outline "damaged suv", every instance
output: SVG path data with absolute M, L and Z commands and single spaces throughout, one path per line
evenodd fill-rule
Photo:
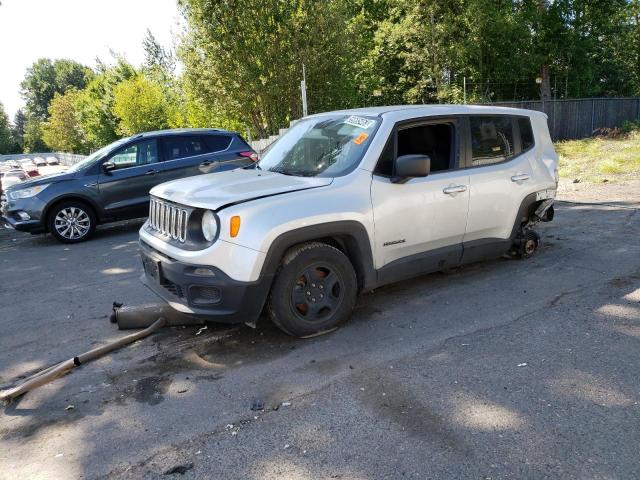
M 504 255 L 519 258 L 531 257 L 540 242 L 532 227 L 539 221 L 551 221 L 558 177 L 556 156 L 543 112 L 497 107 L 439 105 L 382 107 L 324 113 L 301 119 L 269 149 L 260 162 L 245 168 L 164 183 L 151 190 L 150 216 L 139 232 L 145 284 L 177 310 L 212 321 L 254 323 L 265 307 L 271 318 L 285 332 L 302 338 L 333 329 L 351 315 L 358 293 L 407 278 Z

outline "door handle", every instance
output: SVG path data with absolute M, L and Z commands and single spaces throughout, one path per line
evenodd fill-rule
M 530 175 L 528 174 L 522 173 L 524 174 L 518 174 L 511 176 L 511 181 L 516 182 L 520 182 L 525 181 L 530 179 Z
M 208 166 L 212 164 L 212 162 L 207 160 L 208 161 L 204 161 L 199 165 L 202 166 Z
M 466 191 L 468 186 L 464 185 L 457 185 L 455 186 L 446 187 L 443 189 L 443 193 L 450 195 L 454 195 L 457 193 L 461 193 Z
M 149 170 L 144 174 L 147 175 L 154 175 L 158 172 L 155 170 Z

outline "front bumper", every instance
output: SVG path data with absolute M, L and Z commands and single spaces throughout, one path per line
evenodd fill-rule
M 0 223 L 7 227 L 9 227 L 19 231 L 31 233 L 35 234 L 40 233 L 44 233 L 46 229 L 39 220 L 33 220 L 21 221 L 14 219 L 16 218 L 2 216 L 0 219 Z
M 175 309 L 183 313 L 199 317 L 211 321 L 226 323 L 250 323 L 256 321 L 262 310 L 271 285 L 272 276 L 263 276 L 255 282 L 243 282 L 232 279 L 218 268 L 204 265 L 193 265 L 170 258 L 154 249 L 143 241 L 139 241 L 144 271 L 141 282 Z M 204 275 L 195 273 L 198 268 L 208 270 L 214 275 Z
M 45 203 L 36 197 L 25 199 L 21 199 L 17 201 L 8 201 L 4 195 L 3 200 L 0 206 L 0 223 L 19 231 L 34 233 L 44 233 L 46 228 L 41 219 L 42 212 L 44 211 Z M 21 219 L 19 213 L 25 212 L 29 217 L 27 220 Z

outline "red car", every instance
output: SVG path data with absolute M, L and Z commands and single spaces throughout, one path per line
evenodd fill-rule
M 29 159 L 24 159 L 19 161 L 21 169 L 26 173 L 28 177 L 36 177 L 40 175 L 38 169 L 34 163 Z

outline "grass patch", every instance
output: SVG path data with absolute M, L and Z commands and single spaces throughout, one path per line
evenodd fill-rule
M 559 156 L 559 178 L 570 181 L 578 178 L 581 182 L 594 183 L 601 182 L 606 179 L 613 182 L 616 176 L 634 174 L 640 174 L 640 130 L 635 130 L 613 138 L 603 137 L 598 137 L 580 140 L 557 142 L 555 148 Z

